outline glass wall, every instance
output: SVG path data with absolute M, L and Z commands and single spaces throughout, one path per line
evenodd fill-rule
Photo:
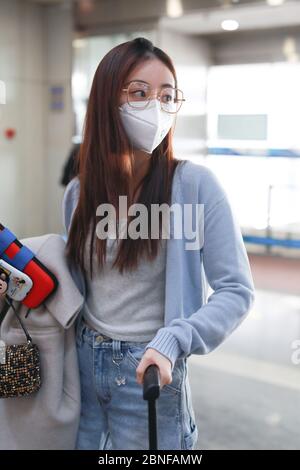
M 208 78 L 207 110 L 208 126 L 208 163 L 216 173 L 221 175 L 238 213 L 245 234 L 257 235 L 264 238 L 277 238 L 285 240 L 300 240 L 300 135 L 299 128 L 300 90 L 299 86 L 300 74 L 300 64 L 282 63 L 259 64 L 210 67 Z

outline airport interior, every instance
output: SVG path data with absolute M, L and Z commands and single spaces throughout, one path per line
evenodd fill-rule
M 256 291 L 255 302 L 245 320 L 217 349 L 206 355 L 190 355 L 188 364 L 193 404 L 199 433 L 197 449 L 208 450 L 300 449 L 300 155 L 300 0 L 0 0 L 0 123 L 1 223 L 23 238 L 49 233 L 63 234 L 62 203 L 65 187 L 61 175 L 71 150 L 80 145 L 87 103 L 95 70 L 104 55 L 115 46 L 138 37 L 147 38 L 170 55 L 176 67 L 179 88 L 184 92 L 185 101 L 178 114 L 174 136 L 174 155 L 180 159 L 187 159 L 211 169 L 225 188 L 240 225 L 252 272 Z M 207 284 L 207 298 L 212 291 Z

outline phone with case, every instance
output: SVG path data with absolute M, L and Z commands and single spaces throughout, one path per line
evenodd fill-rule
M 0 259 L 0 278 L 5 279 L 2 277 L 3 273 L 6 277 L 7 286 L 6 295 L 13 300 L 20 301 L 24 300 L 26 296 L 32 288 L 33 283 L 29 276 L 19 270 L 6 262 L 2 259 Z
M 25 297 L 21 302 L 29 308 L 35 308 L 41 305 L 50 295 L 54 293 L 58 285 L 58 281 L 54 274 L 40 261 L 30 249 L 23 245 L 9 229 L 0 224 L 0 258 L 26 275 L 31 279 L 33 285 Z

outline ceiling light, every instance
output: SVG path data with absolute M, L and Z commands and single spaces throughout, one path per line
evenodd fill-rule
M 288 62 L 297 62 L 299 61 L 299 57 L 297 52 L 297 48 L 295 39 L 292 37 L 286 37 L 284 41 L 282 51 Z
M 238 29 L 239 28 L 239 24 L 238 21 L 229 19 L 227 20 L 222 21 L 221 26 L 223 30 L 228 31 L 233 31 Z
M 286 0 L 266 0 L 268 5 L 273 6 L 278 6 L 282 5 L 285 1 Z
M 183 10 L 182 1 L 180 0 L 167 0 L 166 11 L 167 9 L 167 15 L 172 18 L 176 18 L 182 16 L 183 14 Z
M 80 38 L 76 39 L 74 39 L 72 44 L 74 48 L 81 48 L 86 47 L 87 43 L 88 42 L 84 39 Z
M 296 52 L 296 42 L 294 38 L 292 37 L 286 37 L 283 44 L 283 52 L 286 56 L 297 53 Z

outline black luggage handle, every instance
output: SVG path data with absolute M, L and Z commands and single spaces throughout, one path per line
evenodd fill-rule
M 160 382 L 159 369 L 156 365 L 152 364 L 146 370 L 144 374 L 143 387 L 143 399 L 148 401 L 148 414 L 149 436 L 149 450 L 157 450 L 157 430 L 156 409 L 156 405 L 155 400 L 159 398 L 160 392 Z
M 144 374 L 143 387 L 143 396 L 144 400 L 155 400 L 159 397 L 160 391 L 160 383 L 159 370 L 157 366 L 153 364 L 146 369 L 146 370 Z

